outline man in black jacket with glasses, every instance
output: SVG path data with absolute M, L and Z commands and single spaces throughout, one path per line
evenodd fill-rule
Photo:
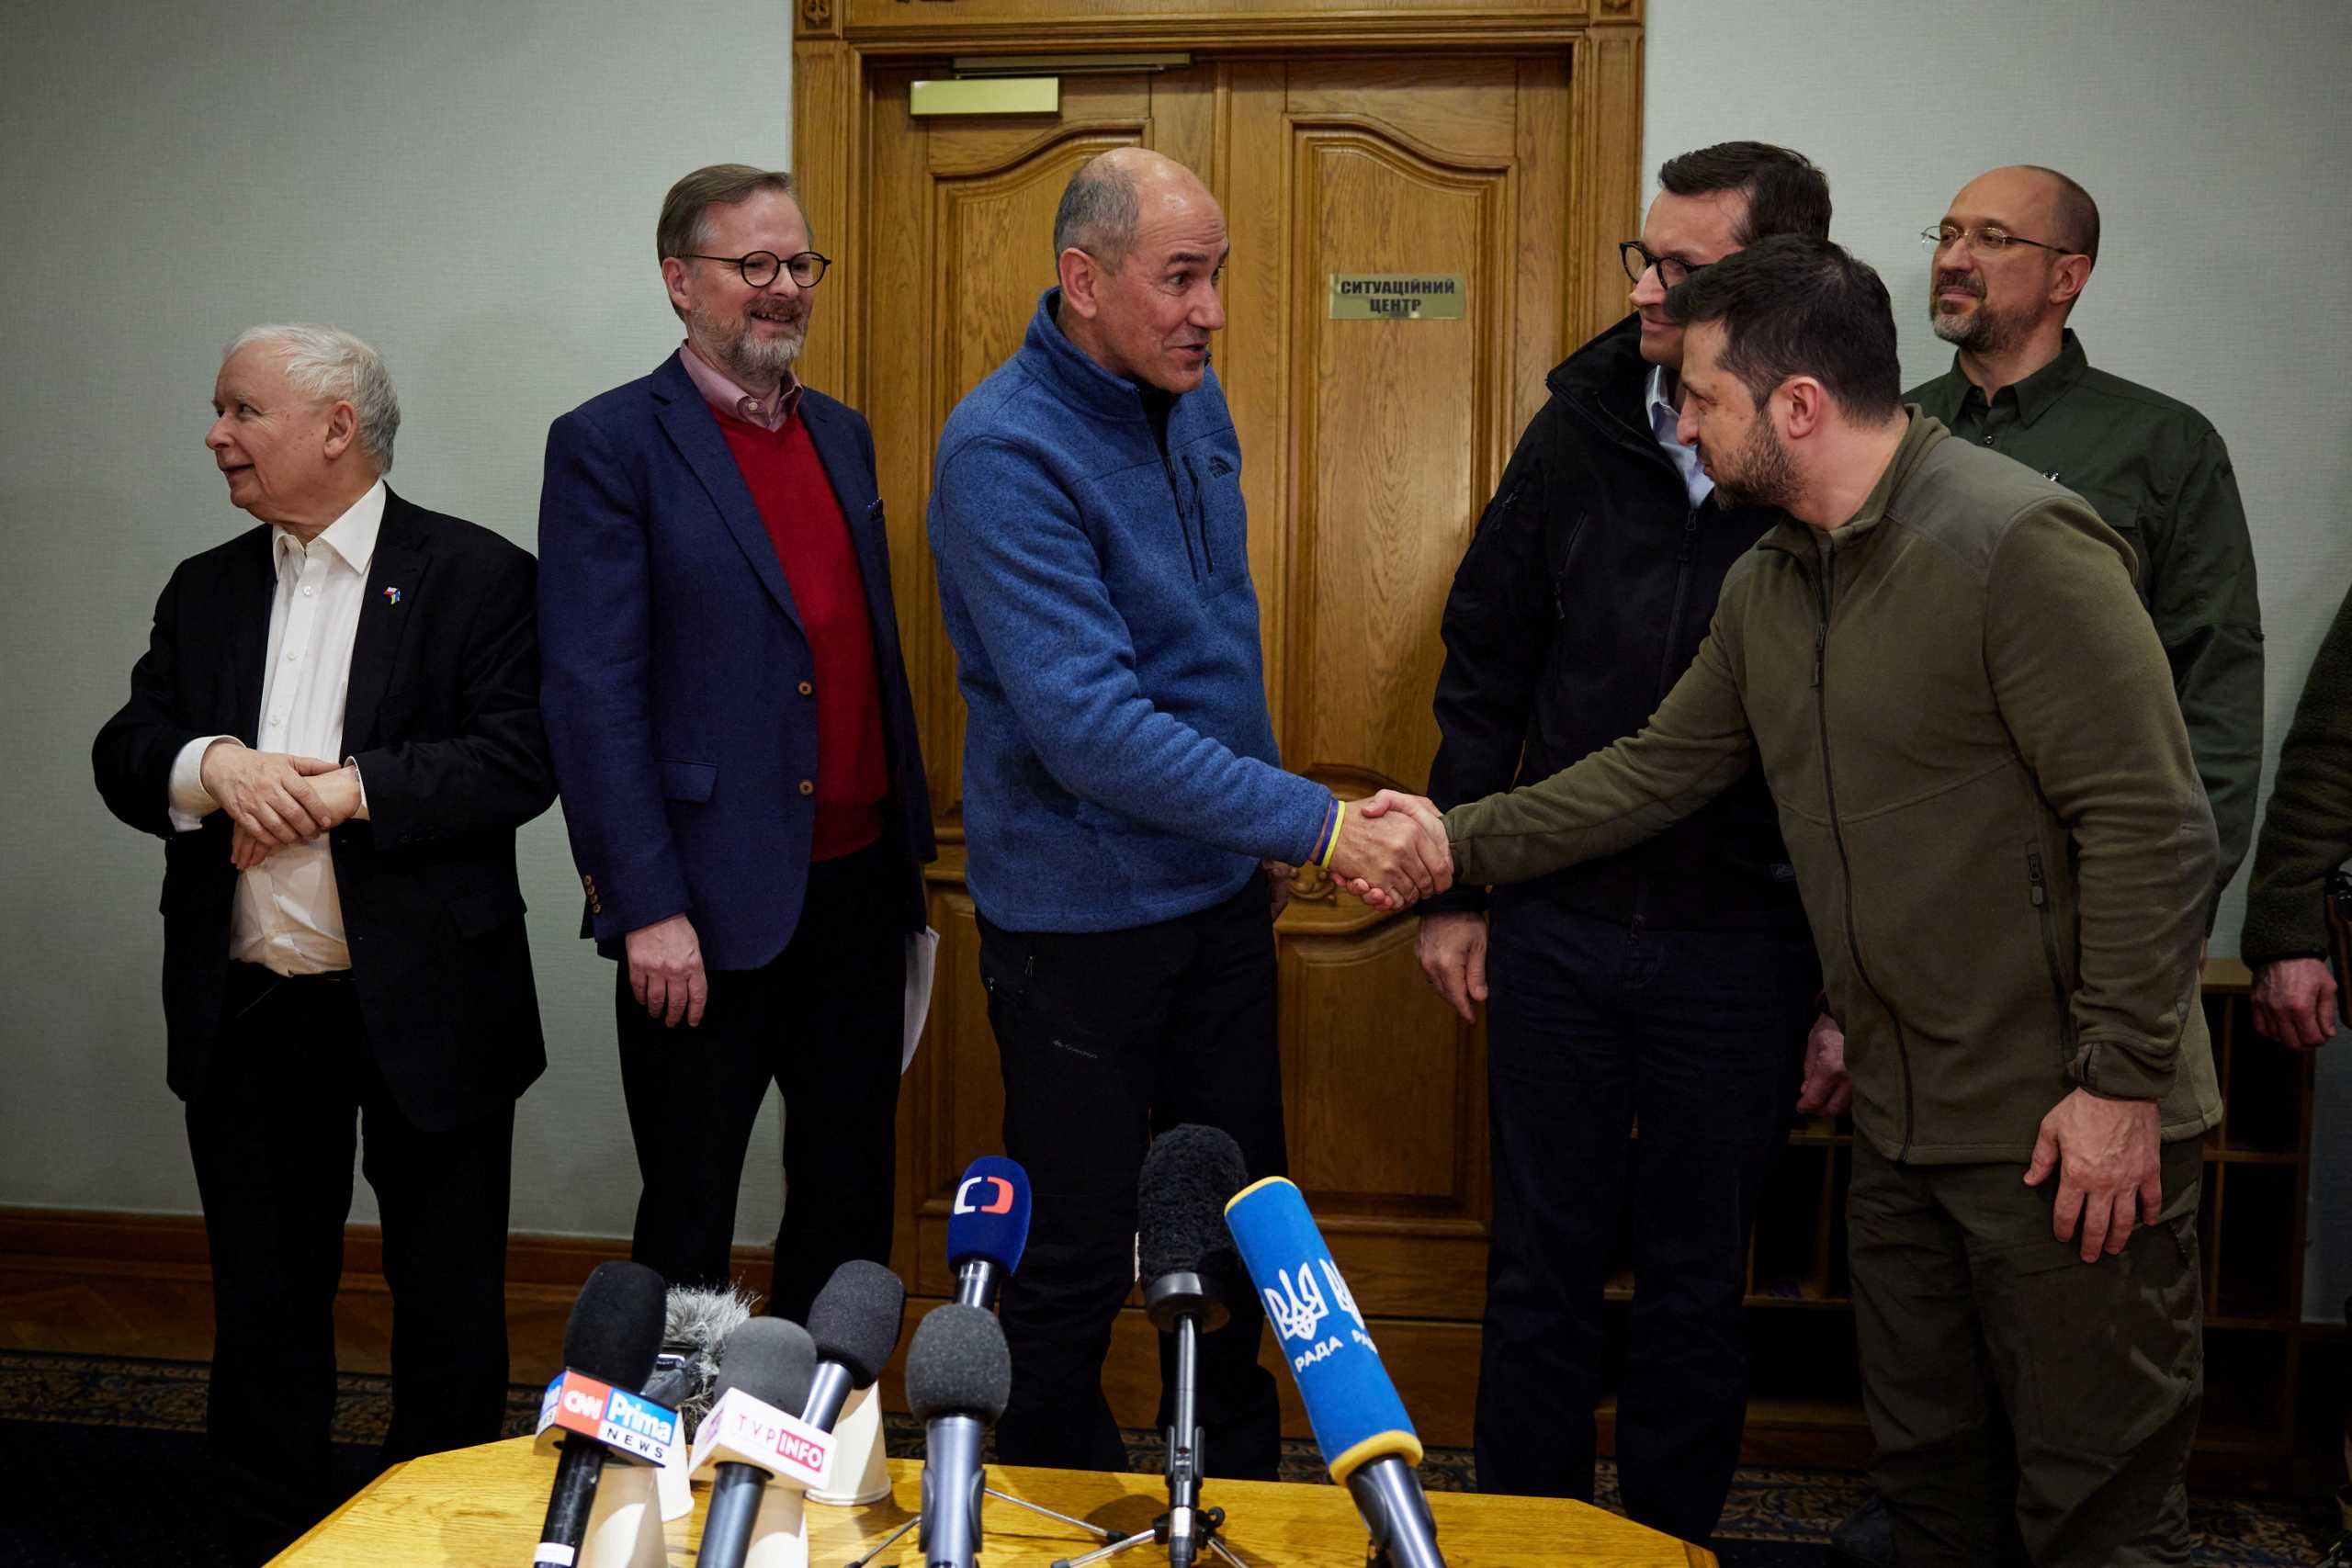
M 1690 1540 L 1712 1535 L 1738 1456 L 1749 1371 L 1741 1303 L 1757 1194 L 1795 1109 L 1843 1109 L 1842 1040 L 1826 1018 L 1812 1032 L 1819 971 L 1769 795 L 1758 770 L 1687 820 L 1638 848 L 1509 889 L 1458 888 L 1424 905 L 1418 951 L 1428 979 L 1468 1021 L 1487 999 L 1494 1213 L 1476 1431 L 1477 1481 L 1484 1491 L 1593 1497 L 1595 1406 L 1602 1392 L 1604 1274 L 1630 1202 L 1634 1292 L 1616 1426 L 1622 1496 L 1631 1517 Z M 1776 146 L 1739 141 L 1668 160 L 1640 238 L 1622 244 L 1634 312 L 1550 372 L 1551 399 L 1527 428 L 1458 570 L 1443 614 L 1445 660 L 1434 704 L 1442 738 L 1429 792 L 1444 807 L 1544 777 L 1639 728 L 1697 652 L 1726 571 L 1779 517 L 1771 509 L 1723 506 L 1692 450 L 1675 440 L 1682 330 L 1664 313 L 1665 292 L 1690 273 L 1774 233 L 1827 234 L 1831 209 L 1826 179 L 1804 157 Z

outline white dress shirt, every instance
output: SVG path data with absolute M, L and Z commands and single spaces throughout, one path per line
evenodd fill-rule
M 1679 413 L 1668 388 L 1668 371 L 1661 366 L 1652 367 L 1648 380 L 1647 405 L 1654 437 L 1682 475 L 1691 507 L 1696 510 L 1714 490 L 1714 481 L 1704 473 L 1697 450 L 1681 443 L 1678 437 Z
M 334 761 L 339 758 L 353 648 L 386 502 L 386 488 L 380 480 L 307 546 L 281 527 L 272 531 L 277 585 L 270 615 L 258 734 L 259 750 Z M 328 973 L 351 967 L 328 837 L 322 835 L 274 851 L 259 866 L 241 874 L 232 919 L 230 956 L 288 976 Z M 204 751 L 217 740 L 240 743 L 235 737 L 209 736 L 188 742 L 175 761 L 168 785 L 171 819 L 175 830 L 195 830 L 218 804 L 204 788 L 199 773 Z

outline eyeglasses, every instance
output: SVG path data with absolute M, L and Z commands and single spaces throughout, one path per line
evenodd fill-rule
M 748 287 L 764 288 L 774 281 L 780 270 L 788 271 L 796 286 L 805 288 L 815 287 L 820 280 L 830 265 L 830 259 L 811 250 L 783 258 L 764 250 L 752 252 L 737 258 L 690 253 L 682 259 L 706 259 L 735 265 Z
M 1661 256 L 1650 252 L 1640 240 L 1620 242 L 1619 249 L 1623 265 L 1630 280 L 1638 283 L 1645 272 L 1656 267 L 1661 287 L 1670 288 L 1710 264 L 1691 264 L 1673 256 Z
M 1966 228 L 1945 224 L 1922 230 L 1920 239 L 1933 252 L 1939 252 L 1956 243 L 1964 244 L 1973 254 L 1981 258 L 1996 255 L 2014 245 L 2032 246 L 2062 255 L 2080 253 L 2014 234 L 1996 226 Z

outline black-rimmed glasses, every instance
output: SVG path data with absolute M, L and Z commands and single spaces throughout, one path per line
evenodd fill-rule
M 1692 264 L 1672 255 L 1662 256 L 1650 252 L 1640 240 L 1620 242 L 1619 250 L 1623 265 L 1630 280 L 1638 283 L 1645 273 L 1656 267 L 1661 287 L 1669 289 L 1709 264 Z
M 763 288 L 771 284 L 781 271 L 788 271 L 795 284 L 801 288 L 814 288 L 820 280 L 830 265 L 830 259 L 812 250 L 780 258 L 775 253 L 763 250 L 734 257 L 689 253 L 684 259 L 706 259 L 735 265 L 748 287 Z

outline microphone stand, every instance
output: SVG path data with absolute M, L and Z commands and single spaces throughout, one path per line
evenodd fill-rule
M 1149 1541 L 1169 1547 L 1170 1568 L 1193 1568 L 1203 1551 L 1213 1551 L 1233 1568 L 1247 1566 L 1219 1536 L 1227 1516 L 1221 1507 L 1201 1507 L 1199 1498 L 1203 1467 L 1203 1437 L 1197 1416 L 1198 1335 L 1223 1325 L 1229 1314 L 1198 1273 L 1179 1272 L 1160 1277 L 1145 1287 L 1144 1304 L 1152 1323 L 1176 1338 L 1176 1375 L 1170 1425 L 1165 1431 L 1170 1509 L 1154 1520 L 1152 1527 L 1074 1558 L 1057 1560 L 1051 1568 L 1086 1568 Z
M 1346 1483 L 1369 1528 L 1368 1568 L 1443 1568 L 1443 1559 L 1437 1546 L 1433 1521 L 1416 1471 L 1403 1460 L 1391 1456 L 1369 1461 L 1351 1474 Z

